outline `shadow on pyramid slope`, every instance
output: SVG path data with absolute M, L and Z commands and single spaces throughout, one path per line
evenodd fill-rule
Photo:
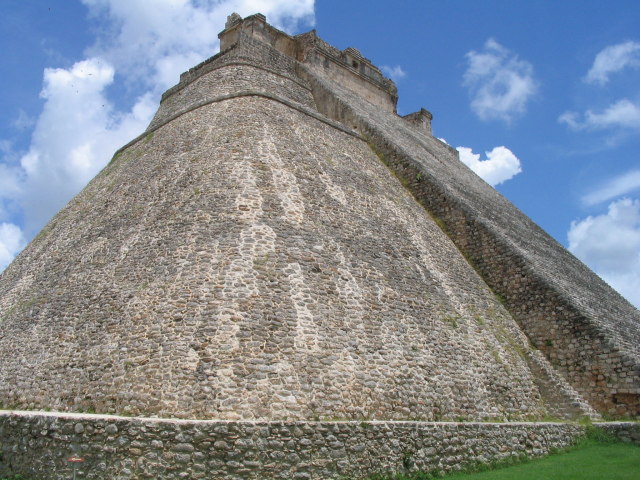
M 210 419 L 251 420 L 523 420 L 557 416 L 596 415 L 587 401 L 605 413 L 634 414 L 638 393 L 637 346 L 638 313 L 604 285 L 593 287 L 597 300 L 583 307 L 579 292 L 591 286 L 593 274 L 577 286 L 579 300 L 563 304 L 567 276 L 547 281 L 554 271 L 537 262 L 578 262 L 460 163 L 450 148 L 431 137 L 423 115 L 416 126 L 395 115 L 396 87 L 355 49 L 337 51 L 311 33 L 291 37 L 270 27 L 259 14 L 242 20 L 233 19 L 222 34 L 221 53 L 183 75 L 180 84 L 168 91 L 147 133 L 120 150 L 106 168 L 52 220 L 0 277 L 0 402 L 4 407 Z M 571 346 L 596 345 L 583 360 L 557 356 L 563 337 Z M 561 312 L 566 307 L 571 327 L 554 327 L 533 303 Z M 504 214 L 515 235 L 500 235 L 501 221 L 484 221 Z M 539 341 L 537 326 L 555 335 L 556 348 Z M 466 227 L 487 242 L 468 247 Z M 500 268 L 523 261 L 517 276 Z M 619 322 L 600 316 L 610 305 Z M 489 203 L 472 210 L 468 204 L 486 197 Z M 542 238 L 539 250 L 527 241 Z

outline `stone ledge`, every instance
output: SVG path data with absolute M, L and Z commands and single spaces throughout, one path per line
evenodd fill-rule
M 184 110 L 177 112 L 160 123 L 149 128 L 129 142 L 114 152 L 114 157 L 123 151 L 139 142 L 152 133 L 181 116 L 198 109 L 211 104 L 233 99 L 251 96 L 260 97 L 270 100 L 275 101 L 300 112 L 341 131 L 357 138 L 364 139 L 359 133 L 346 127 L 342 124 L 304 106 L 295 103 L 277 95 L 262 91 L 254 90 L 246 90 L 236 92 L 232 94 L 218 96 L 196 104 Z
M 81 478 L 93 479 L 192 478 L 221 478 L 324 479 L 368 475 L 381 472 L 450 471 L 516 456 L 540 456 L 571 445 L 586 432 L 584 426 L 566 423 L 449 423 L 443 422 L 387 421 L 271 421 L 267 422 L 134 418 L 104 415 L 46 412 L 0 411 L 0 475 L 22 475 L 27 478 L 68 479 L 72 468 L 66 459 L 72 456 L 84 458 L 84 462 L 79 465 Z
M 296 420 L 235 420 L 213 419 L 194 419 L 134 416 L 56 411 L 34 410 L 6 410 L 0 409 L 0 418 L 10 416 L 29 418 L 49 418 L 75 420 L 89 420 L 120 421 L 151 423 L 204 424 L 211 424 L 282 425 L 282 424 L 293 425 L 395 425 L 468 426 L 472 425 L 481 426 L 491 425 L 497 428 L 504 426 L 520 426 L 573 425 L 575 423 L 562 421 L 534 422 L 517 421 L 509 422 L 483 422 L 465 421 L 461 422 L 435 421 L 431 422 L 412 420 L 317 420 L 310 421 Z M 640 424 L 633 422 L 597 422 L 592 425 L 599 427 L 608 426 L 626 427 Z
M 202 64 L 202 67 L 198 67 L 197 71 L 193 72 L 192 76 L 185 80 L 180 82 L 163 93 L 161 103 L 173 95 L 179 92 L 203 76 L 220 69 L 233 66 L 247 66 L 273 74 L 291 81 L 294 83 L 307 90 L 311 89 L 297 78 L 286 74 L 276 69 L 270 68 L 248 61 L 240 59 L 233 59 L 223 62 L 212 62 L 218 60 L 219 56 L 215 56 Z M 192 73 L 190 69 L 188 73 Z
M 640 423 L 636 422 L 599 422 L 592 425 L 616 437 L 624 442 L 640 445 Z

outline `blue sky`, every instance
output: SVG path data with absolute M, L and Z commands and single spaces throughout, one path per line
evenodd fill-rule
M 320 36 L 338 48 L 354 46 L 396 81 L 399 91 L 398 113 L 405 114 L 423 107 L 434 113 L 433 133 L 461 151 L 460 158 L 636 305 L 640 305 L 640 30 L 640 1 L 575 1 L 439 0 L 384 2 L 375 1 L 249 0 L 1 0 L 0 5 L 0 225 L 0 269 L 4 268 L 45 223 L 107 163 L 116 149 L 145 129 L 164 90 L 177 82 L 179 73 L 218 52 L 217 35 L 232 10 L 244 16 L 257 12 L 265 13 L 269 22 L 293 34 L 316 28 Z

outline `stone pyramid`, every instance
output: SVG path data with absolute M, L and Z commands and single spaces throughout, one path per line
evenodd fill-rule
M 274 28 L 259 14 L 244 19 L 232 14 L 221 36 L 221 52 L 181 76 L 180 83 L 165 93 L 158 111 L 146 132 L 118 151 L 105 169 L 51 221 L 0 277 L 0 406 L 13 409 L 122 414 L 152 417 L 227 420 L 457 420 L 496 421 L 606 414 L 638 415 L 640 313 L 458 160 L 456 151 L 431 136 L 431 115 L 424 109 L 402 118 L 395 113 L 396 86 L 356 49 L 337 50 L 311 32 L 292 37 Z

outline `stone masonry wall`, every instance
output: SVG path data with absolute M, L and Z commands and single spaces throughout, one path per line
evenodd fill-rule
M 607 423 L 598 423 L 594 424 L 596 428 L 598 428 L 624 442 L 640 445 L 640 423 L 620 422 L 609 422 Z
M 543 351 L 556 369 L 601 412 L 614 415 L 640 415 L 640 313 L 547 234 L 460 162 L 452 149 L 398 117 L 380 111 L 357 95 L 326 78 L 309 71 L 305 77 L 311 82 L 318 109 L 327 115 L 361 132 L 419 202 L 439 221 L 441 226 L 521 325 L 535 347 Z
M 165 92 L 159 109 L 147 130 L 153 129 L 164 123 L 174 115 L 213 98 L 249 90 L 267 92 L 308 108 L 315 109 L 315 103 L 308 84 L 296 74 L 295 61 L 249 36 L 242 34 L 239 43 L 223 55 L 218 55 L 206 61 L 182 75 L 180 83 Z
M 306 54 L 305 63 L 327 80 L 324 90 L 316 87 L 313 93 L 320 111 L 345 123 L 346 127 L 365 132 L 370 140 L 391 159 L 405 159 L 400 162 L 390 162 L 396 173 L 403 177 L 406 185 L 439 220 L 470 261 L 522 325 L 534 345 L 584 394 L 589 390 L 589 398 L 600 411 L 615 415 L 637 415 L 640 409 L 638 315 L 628 304 L 544 232 L 478 179 L 458 161 L 454 151 L 423 132 L 399 125 L 394 115 L 382 115 L 361 99 L 368 98 L 362 88 L 349 84 L 349 93 L 333 73 L 325 72 L 314 59 L 314 48 L 340 55 L 340 51 L 326 44 L 312 32 L 295 37 Z M 296 67 L 286 55 L 278 54 L 261 42 L 247 36 L 236 45 L 238 52 L 249 53 L 254 60 L 268 56 L 272 65 L 277 57 L 280 68 L 291 81 L 300 82 Z M 184 82 L 207 71 L 206 63 L 184 75 Z M 344 102 L 350 104 L 351 114 L 345 115 Z M 601 298 L 608 298 L 607 309 L 603 309 Z M 458 182 L 448 174 L 455 169 Z M 304 92 L 308 93 L 310 83 L 304 82 Z M 309 73 L 302 69 L 302 78 L 308 79 Z M 307 107 L 312 104 L 306 99 L 301 102 Z M 562 264 L 570 273 L 558 268 Z M 291 98 L 301 100 L 294 93 Z
M 368 101 L 388 112 L 395 112 L 397 101 L 397 90 L 395 84 L 390 80 L 385 78 L 378 68 L 354 49 L 349 48 L 344 51 L 339 51 L 322 40 L 313 31 L 306 34 L 302 34 L 295 37 L 300 46 L 305 65 L 316 70 L 329 77 L 335 82 L 346 86 Z
M 199 479 L 222 478 L 229 480 L 265 479 L 314 479 L 361 478 L 374 473 L 405 473 L 417 471 L 450 471 L 516 456 L 540 456 L 571 445 L 584 433 L 583 427 L 570 424 L 548 423 L 521 423 L 499 424 L 470 423 L 372 422 L 237 422 L 164 420 L 87 415 L 5 412 L 0 415 L 0 477 L 21 474 L 27 480 L 66 480 L 71 478 L 72 466 L 65 460 L 73 455 L 86 461 L 79 465 L 78 478 L 123 480 L 144 479 Z
M 282 75 L 278 75 L 264 68 L 238 63 L 230 65 L 226 63 L 199 78 L 163 101 L 148 129 L 152 129 L 166 122 L 173 115 L 218 97 L 249 91 L 260 91 L 281 97 L 299 105 L 315 109 L 314 101 L 309 88 L 306 88 Z
M 9 317 L 0 324 L 0 394 L 5 407 L 227 419 L 512 419 L 541 418 L 549 413 L 527 364 L 527 339 L 455 247 L 362 140 L 282 104 L 262 97 L 242 97 L 216 102 L 180 116 L 122 151 L 4 273 L 0 304 Z M 30 282 L 13 281 L 28 264 Z
M 555 423 L 427 423 L 433 420 L 524 420 L 557 413 L 557 405 L 573 401 L 574 411 L 590 414 L 589 407 L 555 373 L 539 352 L 601 411 L 623 415 L 638 414 L 638 312 L 459 162 L 453 150 L 395 114 L 380 109 L 332 80 L 240 31 L 237 45 L 190 71 L 164 96 L 161 108 L 146 133 L 121 149 L 101 174 L 51 221 L 0 277 L 0 407 L 90 411 L 209 420 L 187 420 L 15 412 L 0 413 L 0 475 L 21 474 L 32 480 L 69 478 L 68 456 L 84 456 L 83 478 L 277 478 L 320 479 L 367 475 L 374 472 L 447 471 L 515 455 L 542 455 L 568 445 L 585 432 L 581 426 Z M 615 434 L 635 440 L 638 429 L 619 427 Z
M 247 37 L 248 45 L 232 52 L 252 51 L 256 68 L 235 61 L 217 69 L 221 56 L 189 74 L 190 80 L 164 99 L 158 124 L 117 153 L 111 163 L 55 218 L 2 275 L 0 283 L 0 401 L 6 408 L 46 409 L 188 418 L 242 420 L 376 419 L 381 420 L 524 420 L 556 414 L 556 405 L 541 394 L 550 382 L 540 383 L 530 367 L 533 352 L 520 328 L 437 224 L 384 165 L 350 123 L 340 126 L 311 107 L 319 103 L 306 79 L 292 80 L 293 61 Z M 188 91 L 183 109 L 170 98 Z M 273 92 L 246 94 L 267 86 Z M 222 81 L 238 86 L 235 94 Z M 189 94 L 199 99 L 193 107 Z

